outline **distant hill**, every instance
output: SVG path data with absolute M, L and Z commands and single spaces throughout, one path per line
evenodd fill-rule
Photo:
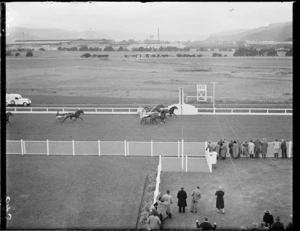
M 103 38 L 107 39 L 122 40 L 127 39 L 125 40 L 132 39 L 135 35 L 142 36 L 146 36 L 146 35 L 131 33 L 119 31 L 111 30 L 96 31 L 92 30 L 79 31 L 75 31 L 59 29 L 54 28 L 38 29 L 19 27 L 11 27 L 6 30 L 10 34 L 7 38 L 7 42 L 12 42 L 15 40 L 46 40 L 57 39 L 55 40 L 64 39 L 103 39 Z
M 241 31 L 233 31 L 221 32 L 213 35 L 202 41 L 205 43 L 214 43 L 220 41 L 227 41 L 232 42 L 249 40 L 252 41 L 287 41 L 287 40 L 292 38 L 292 22 L 287 22 L 283 23 L 276 23 L 265 26 L 252 29 L 241 29 Z

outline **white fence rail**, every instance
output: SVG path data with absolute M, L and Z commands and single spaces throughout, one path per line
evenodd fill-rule
M 97 108 L 61 107 L 6 107 L 6 110 L 18 114 L 56 114 L 57 111 L 64 112 L 73 112 L 79 109 L 83 110 L 85 114 L 137 114 L 139 108 L 103 108 L 105 107 Z M 197 114 L 200 115 L 206 114 L 208 115 L 212 114 L 229 115 L 293 115 L 293 108 L 214 108 L 216 109 L 210 108 L 197 108 Z
M 147 142 L 127 141 L 82 141 L 48 141 L 50 140 L 42 141 L 8 140 L 6 142 L 6 154 L 52 155 L 99 155 L 97 156 L 106 155 L 139 156 L 168 156 L 181 158 L 182 169 L 184 169 L 184 160 L 185 156 L 196 157 L 208 157 L 208 151 L 205 150 L 207 145 L 207 142 L 187 142 L 183 140 L 175 142 L 157 142 L 151 141 Z M 274 146 L 273 142 L 269 142 L 266 157 L 274 157 Z M 287 155 L 289 158 L 293 157 L 293 144 L 290 140 L 287 144 Z M 279 152 L 279 156 L 281 156 L 281 149 Z M 215 145 L 217 142 L 211 142 Z M 212 164 L 208 163 L 209 167 Z M 242 154 L 241 157 L 245 157 Z

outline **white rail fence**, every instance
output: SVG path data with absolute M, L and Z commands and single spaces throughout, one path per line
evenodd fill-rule
M 83 110 L 85 114 L 137 114 L 139 108 L 103 108 L 105 107 L 97 108 L 90 108 L 68 107 L 6 107 L 6 110 L 18 114 L 56 114 L 57 111 L 64 112 L 73 112 L 79 109 Z M 234 115 L 293 115 L 293 109 L 289 108 L 214 108 L 216 109 L 210 108 L 197 108 L 197 114 L 200 115 L 207 114 Z
M 47 140 L 45 141 L 11 140 L 6 140 L 6 154 L 37 155 L 68 155 L 72 156 L 79 155 L 92 155 L 96 156 L 107 155 L 138 156 L 153 156 L 176 157 L 181 158 L 182 170 L 184 167 L 184 156 L 205 157 L 210 154 L 205 150 L 207 145 L 207 142 L 187 142 L 183 140 L 175 142 L 158 142 L 150 141 L 146 142 L 138 141 L 93 141 L 51 141 Z M 274 153 L 273 142 L 268 142 L 267 157 L 274 157 Z M 293 142 L 289 141 L 287 144 L 287 155 L 290 159 L 293 155 Z M 278 155 L 281 156 L 281 149 Z M 242 154 L 241 157 L 245 157 Z

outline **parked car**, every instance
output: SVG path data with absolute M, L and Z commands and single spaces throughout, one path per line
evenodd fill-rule
M 11 105 L 15 105 L 13 106 L 18 105 L 27 106 L 31 104 L 32 103 L 30 99 L 28 98 L 21 98 L 23 97 L 19 94 L 6 94 L 6 106 Z

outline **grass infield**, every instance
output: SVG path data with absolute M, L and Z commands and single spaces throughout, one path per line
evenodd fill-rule
M 12 219 L 6 224 L 9 229 L 116 229 L 124 228 L 127 229 L 135 229 L 141 201 L 146 174 L 152 169 L 156 169 L 158 164 L 158 158 L 131 157 L 94 157 L 90 156 L 86 157 L 80 156 L 73 157 L 59 156 L 29 156 L 11 155 L 7 157 L 7 193 L 11 198 L 11 209 Z
M 167 189 L 170 190 L 174 202 L 172 207 L 173 213 L 172 219 L 166 220 L 164 228 L 169 229 L 195 229 L 195 219 L 202 221 L 204 216 L 207 216 L 211 222 L 216 222 L 219 229 L 239 229 L 242 225 L 251 228 L 253 223 L 259 224 L 262 220 L 264 210 L 269 210 L 274 217 L 279 216 L 285 227 L 290 220 L 290 214 L 292 214 L 292 206 L 293 202 L 292 195 L 293 188 L 292 175 L 292 159 L 280 159 L 276 160 L 272 158 L 262 159 L 245 159 L 231 160 L 228 158 L 225 160 L 219 160 L 214 168 L 212 173 L 198 173 L 190 172 L 186 173 L 170 172 L 162 172 L 160 190 L 164 194 Z M 189 212 L 191 193 L 199 184 L 202 195 L 200 200 L 197 214 Z M 188 206 L 185 214 L 179 214 L 177 204 L 177 193 L 183 186 L 188 196 L 187 202 Z M 223 186 L 225 193 L 224 199 L 225 203 L 225 214 L 218 214 L 216 207 L 216 196 L 214 195 L 220 185 Z

